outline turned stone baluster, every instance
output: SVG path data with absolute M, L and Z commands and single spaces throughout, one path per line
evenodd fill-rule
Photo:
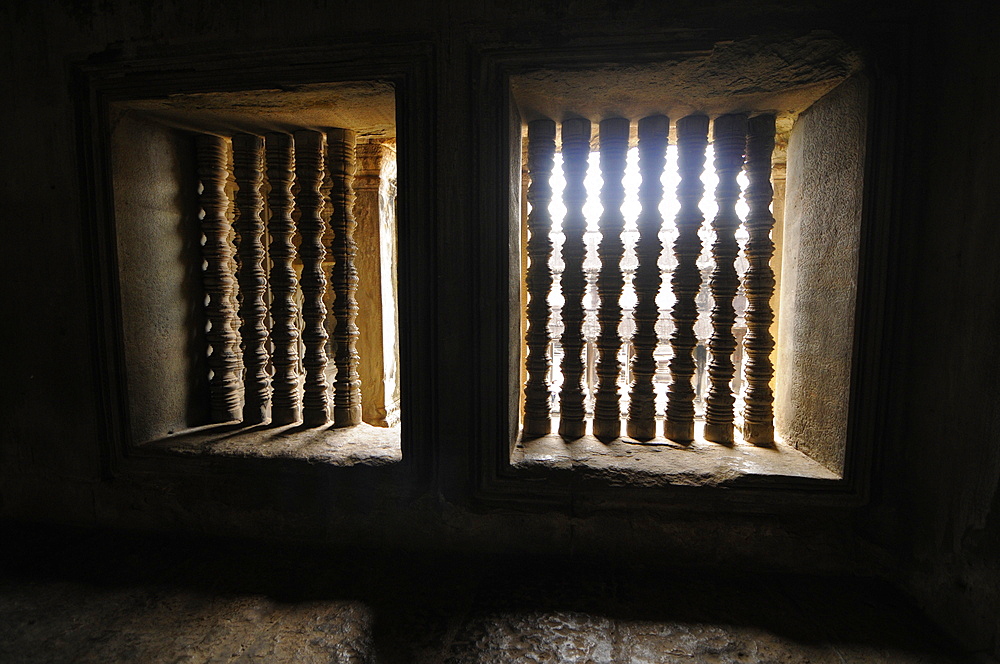
M 654 377 L 656 370 L 655 350 L 657 343 L 656 324 L 658 316 L 656 297 L 661 284 L 661 277 L 658 262 L 662 246 L 658 236 L 664 220 L 658 209 L 663 196 L 662 175 L 664 170 L 670 118 L 660 115 L 642 118 L 638 124 L 638 146 L 641 183 L 638 191 L 641 209 L 637 222 L 639 234 L 636 246 L 637 265 L 633 282 L 637 300 L 634 312 L 635 330 L 632 339 L 634 353 L 631 368 L 634 381 L 631 387 L 627 434 L 637 440 L 649 440 L 656 436 Z
M 746 354 L 744 404 L 742 434 L 747 442 L 764 446 L 774 444 L 773 393 L 770 384 L 773 374 L 771 355 L 774 348 L 774 341 L 770 330 L 774 317 L 770 302 L 775 286 L 775 276 L 770 264 L 775 249 L 770 235 L 776 221 L 770 209 L 773 193 L 771 182 L 771 163 L 775 142 L 775 115 L 762 115 L 749 119 L 748 124 L 746 146 L 746 170 L 749 182 L 745 197 L 749 208 L 746 222 L 748 237 L 745 254 L 748 262 L 748 268 L 744 278 L 744 290 L 748 302 L 745 316 L 747 327 L 744 344 Z
M 334 233 L 331 221 L 333 210 L 330 197 L 333 184 L 330 174 L 327 151 L 324 156 L 324 171 L 320 191 L 324 203 L 321 214 L 324 224 L 324 231 L 322 242 L 326 253 L 323 260 L 323 274 L 328 278 L 332 273 L 335 261 L 334 256 L 329 249 L 334 242 Z M 323 298 L 323 302 L 327 315 L 325 324 L 328 337 L 325 348 L 328 359 L 326 370 L 327 382 L 331 387 L 330 400 L 332 409 L 333 396 L 332 389 L 335 380 L 336 364 L 332 359 L 335 355 L 334 328 L 336 324 L 333 303 L 335 295 L 332 285 L 328 282 Z
M 707 116 L 693 115 L 678 120 L 677 127 L 679 183 L 677 189 L 677 196 L 680 206 L 675 221 L 677 233 L 673 248 L 676 264 L 671 279 L 671 286 L 675 299 L 671 313 L 674 329 L 670 337 L 672 356 L 669 364 L 671 381 L 668 387 L 664 437 L 677 442 L 691 442 L 694 438 L 694 405 L 695 393 L 692 380 L 697 367 L 692 353 L 697 345 L 695 326 L 698 314 L 697 298 L 701 285 L 701 274 L 697 263 L 702 249 L 699 232 L 705 220 L 699 206 L 705 190 L 701 179 L 706 160 L 709 120 Z
M 239 243 L 239 233 L 236 228 L 234 203 L 235 189 L 235 182 L 230 169 L 227 192 L 229 198 L 228 219 L 230 230 L 228 237 L 231 256 L 229 270 L 233 277 L 232 286 L 230 290 L 230 307 L 237 317 L 233 319 L 232 326 L 239 336 L 240 322 L 238 316 L 241 298 L 238 283 L 238 276 L 240 269 L 240 258 L 236 249 Z M 242 343 L 237 335 L 237 341 L 234 347 L 239 385 L 240 398 L 242 403 L 243 376 L 244 371 Z
M 618 380 L 621 367 L 618 356 L 622 341 L 619 332 L 622 311 L 620 300 L 624 285 L 621 263 L 624 252 L 622 233 L 624 229 L 624 218 L 621 209 L 625 196 L 623 181 L 627 155 L 629 134 L 629 120 L 622 118 L 610 118 L 601 121 L 599 133 L 600 147 L 600 162 L 603 185 L 601 191 L 602 214 L 599 220 L 601 235 L 598 251 L 601 263 L 597 284 L 600 301 L 598 316 L 600 327 L 597 343 L 599 357 L 596 371 L 598 378 L 594 409 L 594 436 L 603 441 L 610 441 L 621 436 L 621 416 Z
M 299 226 L 301 241 L 299 251 L 302 263 L 301 287 L 303 294 L 302 312 L 304 328 L 301 336 L 305 347 L 303 361 L 305 372 L 303 403 L 303 422 L 308 426 L 321 426 L 329 421 L 328 385 L 326 376 L 327 358 L 325 347 L 328 336 L 325 325 L 326 309 L 323 300 L 326 289 L 326 280 L 323 267 L 325 252 L 323 241 L 325 225 L 322 215 L 324 204 L 321 188 L 323 178 L 325 141 L 322 133 L 310 131 L 297 131 L 294 136 L 295 145 L 296 177 L 299 185 L 298 206 L 300 211 Z
M 274 132 L 266 136 L 266 156 L 267 172 L 270 189 L 268 204 L 271 214 L 268 225 L 271 242 L 269 247 L 272 264 L 270 275 L 272 328 L 271 337 L 274 346 L 272 362 L 274 369 L 272 405 L 272 424 L 282 425 L 297 422 L 301 416 L 301 401 L 299 389 L 298 356 L 298 306 L 295 299 L 298 281 L 293 264 L 295 248 L 292 242 L 295 226 L 292 216 L 294 204 L 292 194 L 294 155 L 291 135 Z
M 206 317 L 210 325 L 206 335 L 209 352 L 207 364 L 211 373 L 209 383 L 210 415 L 212 422 L 226 422 L 240 419 L 239 364 L 237 353 L 239 339 L 236 331 L 237 319 L 233 301 L 235 282 L 233 270 L 233 249 L 229 239 L 231 228 L 228 213 L 230 202 L 226 189 L 231 176 L 228 167 L 228 152 L 225 139 L 209 135 L 199 135 L 196 140 L 198 165 L 197 169 L 202 188 L 200 196 L 201 216 L 201 227 L 205 237 L 202 253 L 205 264 L 203 279 L 207 297 Z
M 718 213 L 711 224 L 716 236 L 711 250 L 715 265 L 710 278 L 710 288 L 713 299 L 711 318 L 713 330 L 707 346 L 712 354 L 708 370 L 710 385 L 706 401 L 705 440 L 727 444 L 734 442 L 734 398 L 731 385 L 735 371 L 733 360 L 736 343 L 733 331 L 736 316 L 733 301 L 739 285 L 739 279 L 735 264 L 739 249 L 736 232 L 740 222 L 736 209 L 740 188 L 737 178 L 743 167 L 746 138 L 747 120 L 744 115 L 724 115 L 715 120 L 713 130 L 715 166 L 719 181 L 716 191 Z
M 331 288 L 333 292 L 334 344 L 334 359 L 337 371 L 334 386 L 334 422 L 336 426 L 348 426 L 360 424 L 362 415 L 361 384 L 358 371 L 359 363 L 357 344 L 359 333 L 356 322 L 358 310 L 356 295 L 358 284 L 356 261 L 357 246 L 353 235 L 357 225 L 353 211 L 355 196 L 352 186 L 356 169 L 356 133 L 347 129 L 330 129 L 327 135 L 328 168 L 332 184 L 330 198 L 332 208 L 331 225 L 333 237 L 330 247 L 333 264 L 331 275 Z
M 551 432 L 549 393 L 546 379 L 549 369 L 548 349 L 549 343 L 548 321 L 549 315 L 548 298 L 553 281 L 549 263 L 553 246 L 550 235 L 552 223 L 549 207 L 552 196 L 550 181 L 554 163 L 556 126 L 552 120 L 543 119 L 530 122 L 528 128 L 528 166 L 530 181 L 527 196 L 531 209 L 527 221 L 528 230 L 527 251 L 529 261 L 526 280 L 528 298 L 526 339 L 527 351 L 523 433 L 527 437 L 537 437 Z
M 238 279 L 242 299 L 239 314 L 242 324 L 240 329 L 245 369 L 243 419 L 244 424 L 258 424 L 268 420 L 270 407 L 270 377 L 266 369 L 269 361 L 268 334 L 266 323 L 267 307 L 265 301 L 267 281 L 263 263 L 265 256 L 263 241 L 264 226 L 262 216 L 264 202 L 262 197 L 264 144 L 262 137 L 246 134 L 238 134 L 233 137 L 233 172 L 237 187 L 235 199 L 236 222 L 239 238 L 238 253 L 240 257 Z
M 561 363 L 562 383 L 560 395 L 560 415 L 559 434 L 565 438 L 576 439 L 584 436 L 586 426 L 584 396 L 582 381 L 585 368 L 583 354 L 585 343 L 583 331 L 586 279 L 583 267 L 586 251 L 584 236 L 586 225 L 583 209 L 587 196 L 585 185 L 590 150 L 591 122 L 585 119 L 572 119 L 562 122 L 562 155 L 566 183 L 563 196 L 567 211 L 562 226 L 565 238 L 562 250 L 564 268 L 561 278 L 561 291 L 565 301 L 562 308 L 563 332 L 560 339 L 564 355 Z

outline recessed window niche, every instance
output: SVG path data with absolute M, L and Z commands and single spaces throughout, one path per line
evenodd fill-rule
M 512 110 L 509 154 L 521 156 L 520 205 L 511 206 L 511 244 L 522 248 L 509 273 L 521 291 L 510 335 L 521 337 L 521 366 L 509 373 L 517 385 L 521 432 L 511 431 L 510 459 L 515 472 L 557 468 L 594 476 L 621 470 L 636 483 L 710 485 L 806 478 L 826 482 L 844 479 L 847 467 L 859 263 L 864 199 L 869 84 L 857 52 L 838 40 L 810 36 L 784 44 L 756 40 L 719 45 L 710 53 L 680 54 L 670 60 L 624 64 L 553 64 L 512 67 L 507 74 Z M 565 189 L 553 179 L 554 168 L 565 171 Z M 736 181 L 740 171 L 750 176 L 749 185 Z M 716 185 L 699 182 L 702 170 Z
M 110 109 L 110 146 L 123 342 L 131 443 L 194 453 L 320 459 L 334 463 L 384 463 L 400 459 L 396 243 L 396 104 L 393 84 L 382 80 L 302 85 L 292 89 L 202 93 L 114 102 Z

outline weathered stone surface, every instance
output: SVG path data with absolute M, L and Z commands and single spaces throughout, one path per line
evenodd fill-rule
M 566 109 L 573 109 L 573 115 L 596 121 L 610 116 L 641 117 L 660 112 L 676 118 L 697 112 L 712 115 L 740 110 L 771 108 L 780 109 L 804 109 L 861 67 L 862 59 L 857 51 L 829 33 L 816 33 L 792 39 L 775 40 L 766 36 L 715 44 L 711 51 L 697 52 L 656 63 L 611 64 L 568 71 L 564 68 L 540 68 L 512 77 L 512 89 L 527 119 L 547 116 L 561 121 Z M 654 98 L 648 94 L 649 89 L 658 90 Z
M 321 427 L 300 427 L 296 425 L 269 427 L 216 426 L 212 425 L 186 430 L 176 435 L 167 436 L 145 444 L 148 449 L 168 450 L 186 455 L 199 455 L 255 458 L 294 459 L 337 465 L 371 464 L 378 465 L 399 461 L 401 457 L 399 428 L 384 428 L 362 423 L 353 427 L 339 428 L 328 425 Z
M 703 423 L 698 422 L 691 443 L 676 443 L 659 437 L 643 444 L 625 437 L 603 443 L 590 434 L 569 442 L 553 434 L 518 443 L 511 458 L 515 466 L 526 469 L 570 469 L 584 477 L 609 477 L 624 485 L 641 486 L 677 484 L 696 485 L 726 485 L 749 475 L 803 477 L 832 480 L 837 478 L 836 474 L 790 446 L 780 444 L 770 448 L 757 447 L 740 440 L 728 447 L 707 442 L 703 434 Z
M 459 558 L 326 552 L 212 539 L 173 540 L 107 533 L 69 533 L 9 527 L 0 552 L 0 662 L 334 662 L 340 664 L 485 664 L 515 662 L 574 664 L 765 664 L 918 664 L 958 664 L 944 643 L 883 584 L 865 579 L 772 575 L 730 576 L 621 562 L 609 568 L 607 562 L 533 557 L 516 566 L 498 557 Z
M 168 124 L 185 129 L 213 130 L 225 134 L 235 131 L 258 130 L 262 127 L 276 131 L 288 131 L 303 127 L 357 127 L 360 136 L 387 139 L 395 137 L 395 101 L 392 83 L 380 81 L 344 81 L 300 86 L 295 89 L 240 91 L 172 95 L 167 99 L 153 99 L 143 100 L 129 106 L 155 115 Z
M 790 137 L 781 272 L 782 282 L 777 360 L 784 388 L 777 390 L 775 403 L 776 433 L 781 440 L 804 451 L 837 474 L 844 473 L 848 417 L 855 321 L 853 304 L 858 288 L 858 260 L 864 189 L 863 156 L 866 119 L 862 111 L 869 86 L 864 78 L 854 78 L 842 85 L 801 117 Z M 809 219 L 824 218 L 824 224 L 809 224 Z
M 528 540 L 579 550 L 658 548 L 661 556 L 708 559 L 721 567 L 753 561 L 827 569 L 837 560 L 848 566 L 873 548 L 890 559 L 892 578 L 918 594 L 927 610 L 967 643 L 1000 656 L 1000 464 L 998 386 L 1000 308 L 988 304 L 1000 301 L 1000 230 L 993 203 L 1000 135 L 994 128 L 1000 81 L 1000 41 L 982 3 L 852 3 L 845 0 L 754 3 L 707 1 L 556 3 L 518 0 L 507 3 L 355 3 L 348 22 L 338 3 L 290 2 L 256 4 L 170 0 L 155 4 L 110 0 L 106 2 L 0 3 L 5 89 L 17 91 L 3 107 L 5 206 L 5 330 L 8 337 L 4 429 L 0 439 L 0 513 L 8 517 L 269 535 L 310 535 L 317 541 L 383 540 L 414 547 L 433 537 L 492 550 Z M 715 28 L 727 34 L 832 24 L 843 25 L 868 48 L 891 55 L 883 84 L 899 79 L 906 104 L 877 132 L 897 155 L 878 172 L 881 184 L 894 165 L 901 170 L 891 209 L 901 220 L 882 244 L 877 267 L 885 289 L 868 295 L 889 300 L 895 312 L 885 324 L 886 351 L 875 393 L 889 395 L 875 432 L 878 461 L 869 503 L 848 515 L 862 527 L 844 527 L 839 517 L 753 519 L 746 515 L 606 514 L 486 514 L 470 509 L 460 499 L 467 481 L 468 447 L 479 408 L 468 385 L 485 366 L 465 360 L 477 347 L 472 327 L 482 309 L 465 287 L 485 245 L 474 200 L 483 184 L 469 150 L 480 110 L 471 88 L 476 71 L 469 59 L 478 48 L 617 43 L 644 39 L 661 44 L 685 28 Z M 344 41 L 364 41 L 367 56 L 378 58 L 392 40 L 429 42 L 440 59 L 428 93 L 442 103 L 426 107 L 435 148 L 419 158 L 441 186 L 427 194 L 429 215 L 404 222 L 428 231 L 427 247 L 442 255 L 435 281 L 439 308 L 412 322 L 416 330 L 437 322 L 433 346 L 415 349 L 437 357 L 436 413 L 419 413 L 448 435 L 416 441 L 442 461 L 429 493 L 448 500 L 419 502 L 420 509 L 367 512 L 367 498 L 332 500 L 333 486 L 308 494 L 310 507 L 245 509 L 236 498 L 267 484 L 234 476 L 185 481 L 163 474 L 104 482 L 109 439 L 103 427 L 97 306 L 89 283 L 94 261 L 87 253 L 94 225 L 84 213 L 91 192 L 81 185 L 80 99 L 69 77 L 74 63 L 206 53 L 223 63 L 238 51 L 258 53 L 262 63 L 277 49 L 315 45 L 333 49 Z M 150 189 L 149 182 L 167 182 L 181 148 L 166 132 L 151 144 L 161 156 L 154 171 L 131 171 L 150 207 L 118 227 L 143 236 L 159 261 L 142 254 L 118 258 L 144 274 L 143 301 L 160 301 L 123 333 L 136 347 L 164 355 L 165 374 L 130 408 L 144 417 L 133 425 L 137 441 L 164 434 L 151 424 L 185 425 L 185 417 L 165 420 L 160 413 L 185 415 L 183 385 L 189 370 L 183 343 L 164 344 L 165 332 L 185 320 L 185 302 L 169 293 L 169 263 L 200 248 L 182 245 L 172 213 L 186 189 Z M 324 117 L 316 125 L 343 126 L 351 121 Z M 374 503 L 387 504 L 385 487 L 377 487 Z M 482 404 L 507 396 L 486 391 Z

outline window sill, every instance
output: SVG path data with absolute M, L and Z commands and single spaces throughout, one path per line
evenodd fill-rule
M 210 425 L 191 429 L 143 443 L 140 448 L 150 451 L 161 451 L 187 456 L 202 456 L 256 459 L 277 459 L 301 461 L 337 466 L 382 466 L 402 461 L 400 427 L 382 428 L 362 423 L 356 426 L 337 428 L 331 426 L 306 428 L 296 424 L 280 427 L 260 426 L 246 427 L 236 423 Z
M 662 438 L 643 443 L 623 437 L 606 445 L 591 435 L 572 441 L 565 441 L 556 433 L 528 441 L 520 440 L 512 452 L 511 465 L 522 472 L 558 470 L 569 470 L 587 477 L 601 478 L 619 484 L 650 487 L 671 485 L 694 486 L 726 486 L 753 478 L 800 478 L 820 480 L 838 480 L 842 478 L 805 454 L 781 442 L 775 448 L 766 448 L 739 442 L 730 447 L 705 441 L 701 436 L 699 423 L 695 441 L 685 446 Z

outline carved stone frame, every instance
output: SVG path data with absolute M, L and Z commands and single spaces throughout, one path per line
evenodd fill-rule
M 88 241 L 94 365 L 100 387 L 102 468 L 104 477 L 129 476 L 189 477 L 222 471 L 246 477 L 262 477 L 287 472 L 349 494 L 354 486 L 387 482 L 407 493 L 427 484 L 434 461 L 434 422 L 418 414 L 430 412 L 434 366 L 432 317 L 428 313 L 434 310 L 432 235 L 427 228 L 433 216 L 433 172 L 422 167 L 421 155 L 429 152 L 434 114 L 431 76 L 434 48 L 424 41 L 372 47 L 366 44 L 260 52 L 137 59 L 121 59 L 77 65 L 74 75 L 84 211 Z M 225 92 L 363 80 L 386 80 L 394 85 L 398 150 L 398 225 L 399 326 L 407 332 L 400 339 L 400 371 L 403 418 L 401 436 L 402 462 L 380 466 L 356 466 L 316 463 L 302 460 L 177 455 L 169 451 L 138 446 L 131 436 L 117 257 L 110 147 L 110 110 L 112 103 L 163 97 L 171 94 Z
M 482 257 L 477 278 L 479 299 L 489 304 L 487 316 L 478 322 L 478 354 L 483 359 L 476 426 L 478 443 L 472 465 L 475 499 L 485 506 L 517 506 L 524 508 L 541 504 L 560 510 L 640 506 L 665 509 L 759 511 L 810 509 L 818 505 L 852 507 L 867 501 L 873 451 L 879 437 L 885 435 L 883 376 L 887 373 L 892 341 L 882 334 L 891 311 L 886 295 L 887 281 L 893 273 L 890 237 L 899 224 L 891 201 L 899 194 L 891 178 L 894 142 L 892 116 L 897 106 L 897 83 L 887 56 L 878 61 L 870 49 L 865 66 L 871 91 L 867 99 L 867 130 L 852 361 L 846 448 L 842 478 L 827 479 L 787 476 L 745 475 L 733 482 L 693 485 L 667 481 L 638 483 L 622 474 L 582 468 L 515 468 L 509 460 L 518 435 L 521 380 L 521 307 L 519 286 L 521 239 L 521 119 L 510 88 L 510 76 L 539 68 L 595 69 L 608 64 L 667 61 L 679 54 L 710 51 L 715 43 L 735 36 L 717 35 L 695 40 L 681 33 L 655 43 L 615 46 L 578 44 L 571 48 L 533 48 L 520 51 L 510 45 L 479 51 L 479 81 L 473 105 L 480 123 L 476 128 L 481 226 L 477 244 Z

